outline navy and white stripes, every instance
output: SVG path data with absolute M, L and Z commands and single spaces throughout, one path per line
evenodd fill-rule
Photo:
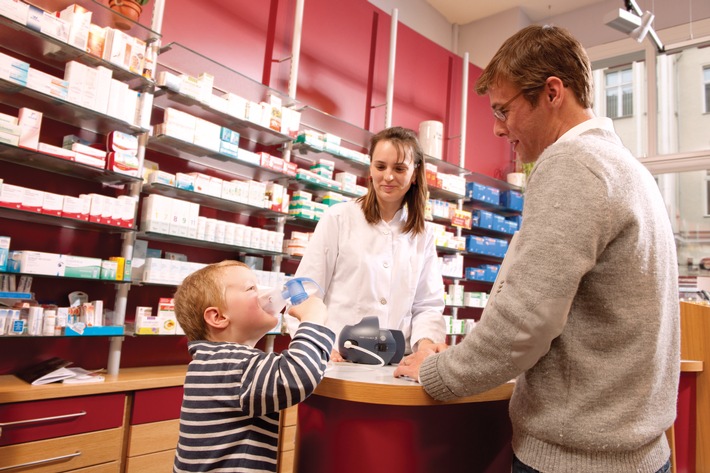
M 240 344 L 203 341 L 189 342 L 188 349 L 193 358 L 188 368 L 180 419 L 180 436 L 174 464 L 174 472 L 276 472 L 279 411 L 302 401 L 311 394 L 322 379 L 335 337 L 331 330 L 323 326 L 302 322 L 287 350 L 280 353 L 268 353 Z

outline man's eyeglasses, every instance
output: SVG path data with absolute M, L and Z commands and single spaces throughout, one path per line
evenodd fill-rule
M 508 112 L 507 107 L 515 101 L 519 97 L 524 93 L 526 89 L 524 89 L 519 92 L 513 97 L 505 103 L 499 107 L 493 108 L 492 110 L 494 117 L 498 120 L 502 122 L 506 122 Z

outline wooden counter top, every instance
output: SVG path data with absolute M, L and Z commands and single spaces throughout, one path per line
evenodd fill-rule
M 169 366 L 129 368 L 121 368 L 118 375 L 105 375 L 105 382 L 82 384 L 69 384 L 55 383 L 38 386 L 33 386 L 12 375 L 0 375 L 0 404 L 7 403 L 60 398 L 109 393 L 178 386 L 183 386 L 187 365 Z
M 397 406 L 427 406 L 484 402 L 510 399 L 515 384 L 511 381 L 481 394 L 460 398 L 446 402 L 437 401 L 430 397 L 418 383 L 408 378 L 393 378 L 394 366 L 375 367 L 371 365 L 367 365 L 348 363 L 335 363 L 333 367 L 329 367 L 325 377 L 316 389 L 315 395 L 348 401 Z
M 361 365 L 349 363 L 335 363 L 333 367 L 328 369 L 325 377 L 314 393 L 320 396 L 348 401 L 375 404 L 407 406 L 418 406 L 472 403 L 506 400 L 510 399 L 513 391 L 514 380 L 482 393 L 445 402 L 435 400 L 429 396 L 419 384 L 408 378 L 393 378 L 394 366 L 376 367 L 369 365 Z M 681 372 L 699 372 L 703 370 L 703 361 L 681 360 Z
M 433 399 L 416 382 L 406 379 L 397 379 L 393 377 L 394 366 L 377 368 L 367 365 L 358 365 L 350 363 L 337 363 L 334 368 L 329 368 L 323 381 L 315 391 L 316 395 L 345 400 L 377 404 L 415 406 L 484 402 L 510 399 L 513 389 L 514 383 L 510 382 L 478 395 L 458 399 L 444 403 Z M 69 384 L 55 383 L 39 386 L 32 386 L 12 375 L 0 375 L 0 404 L 28 401 L 150 389 L 183 385 L 188 365 L 129 368 L 122 368 L 118 375 L 106 376 L 106 380 L 100 383 L 80 384 Z M 683 360 L 680 369 L 685 372 L 703 372 L 703 361 Z

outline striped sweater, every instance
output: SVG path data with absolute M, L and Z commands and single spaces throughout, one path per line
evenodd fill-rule
M 173 472 L 276 472 L 279 411 L 302 401 L 311 394 L 322 379 L 335 337 L 331 329 L 312 323 L 302 323 L 293 337 L 288 349 L 280 353 L 267 353 L 251 347 L 234 343 L 199 341 L 189 342 L 188 349 L 193 359 L 189 364 L 184 387 L 184 394 L 180 419 L 180 434 L 174 464 Z

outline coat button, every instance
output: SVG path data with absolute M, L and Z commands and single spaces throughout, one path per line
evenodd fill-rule
M 386 305 L 387 304 L 387 300 L 384 298 L 383 297 L 380 301 L 380 302 L 382 305 Z

